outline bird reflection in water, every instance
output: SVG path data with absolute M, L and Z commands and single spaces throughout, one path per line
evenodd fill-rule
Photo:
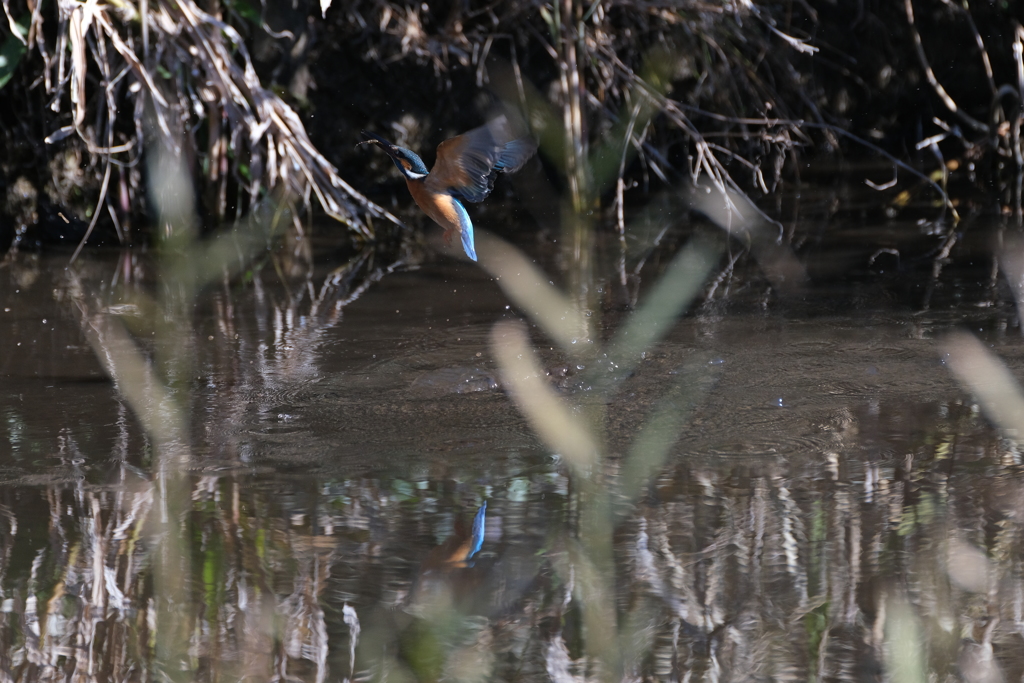
M 448 608 L 473 597 L 475 587 L 480 585 L 484 568 L 477 565 L 477 556 L 485 540 L 486 500 L 477 511 L 471 523 L 467 525 L 462 517 L 456 519 L 454 533 L 438 546 L 433 548 L 421 564 L 407 600 L 407 611 L 416 614 L 426 608 L 435 607 L 442 603 Z

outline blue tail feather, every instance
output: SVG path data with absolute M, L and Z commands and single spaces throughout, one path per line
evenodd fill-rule
M 460 233 L 464 250 L 468 257 L 474 261 L 477 261 L 477 255 L 475 249 L 473 225 L 467 211 L 458 198 L 453 197 L 454 203 L 459 215 L 460 223 Z
M 473 557 L 481 548 L 484 540 L 485 530 L 486 500 L 484 501 L 475 516 L 472 527 L 469 554 L 468 552 L 467 559 Z
M 471 225 L 466 228 L 464 228 L 461 234 L 463 247 L 468 257 L 474 261 L 477 261 L 477 256 L 475 250 L 473 230 Z

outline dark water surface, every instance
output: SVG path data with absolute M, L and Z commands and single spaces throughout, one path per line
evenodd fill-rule
M 858 285 L 815 284 L 784 298 L 754 284 L 695 306 L 602 408 L 609 460 L 601 481 L 611 494 L 610 565 L 586 554 L 602 545 L 587 522 L 595 497 L 542 442 L 505 392 L 489 341 L 495 322 L 520 317 L 493 280 L 474 266 L 441 261 L 387 275 L 346 307 L 328 300 L 312 308 L 324 275 L 286 287 L 270 268 L 241 285 L 214 285 L 184 319 L 151 312 L 131 291 L 153 291 L 150 259 L 141 254 L 95 255 L 67 271 L 67 255 L 21 256 L 0 273 L 0 680 L 558 680 L 956 680 L 1019 680 L 1024 672 L 1021 452 L 994 430 L 945 366 L 937 340 L 955 327 L 971 329 L 1011 367 L 1020 371 L 1024 355 L 1013 302 L 990 291 L 987 279 L 951 271 L 930 309 L 919 305 L 924 288 L 873 275 Z M 118 348 L 103 331 L 112 320 L 128 330 L 188 418 L 182 467 L 173 471 L 97 358 Z M 618 462 L 681 376 L 694 391 L 692 413 L 680 402 L 681 437 L 636 502 L 616 497 Z M 565 396 L 579 392 L 583 374 L 534 328 L 530 331 L 552 385 Z M 169 483 L 183 471 L 185 527 L 175 523 Z M 472 519 L 486 502 L 481 547 L 471 555 Z M 174 558 L 157 550 L 174 527 L 185 530 Z M 610 304 L 603 319 L 613 329 L 623 308 Z

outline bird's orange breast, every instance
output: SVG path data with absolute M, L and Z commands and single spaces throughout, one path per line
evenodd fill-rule
M 406 179 L 407 185 L 416 204 L 433 220 L 447 230 L 462 230 L 462 215 L 464 211 L 460 212 L 455 199 L 450 195 L 431 192 L 422 180 L 412 180 Z

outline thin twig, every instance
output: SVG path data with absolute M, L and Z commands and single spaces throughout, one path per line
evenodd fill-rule
M 106 198 L 106 193 L 110 178 L 111 164 L 107 162 L 103 180 L 101 186 L 99 198 L 91 220 L 86 232 L 70 259 L 69 264 L 73 264 L 91 235 L 97 223 L 101 210 L 102 205 Z
M 906 13 L 913 38 L 918 59 L 925 73 L 927 80 L 946 107 L 971 128 L 986 135 L 989 133 L 989 127 L 983 123 L 975 119 L 958 107 L 953 99 L 939 82 L 932 69 L 925 53 L 920 35 L 916 27 L 913 8 L 911 0 L 904 0 Z

